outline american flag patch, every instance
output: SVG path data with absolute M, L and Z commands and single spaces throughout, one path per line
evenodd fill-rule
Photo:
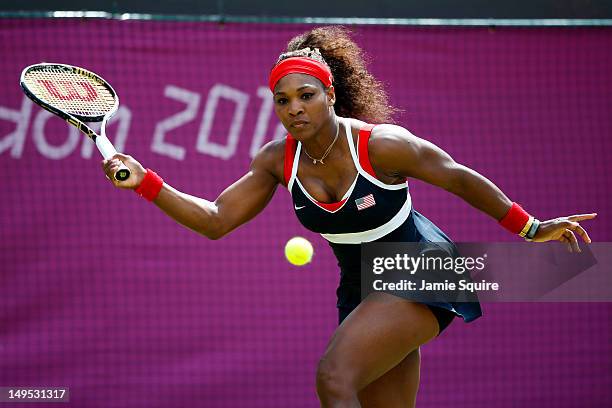
M 355 200 L 356 205 L 358 210 L 362 210 L 373 206 L 376 204 L 373 194 L 368 194 L 368 195 L 361 198 Z

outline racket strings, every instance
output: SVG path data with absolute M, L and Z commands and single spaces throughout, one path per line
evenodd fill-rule
M 56 67 L 46 67 L 41 70 L 34 70 L 27 73 L 24 78 L 25 84 L 34 95 L 45 102 L 61 110 L 71 114 L 86 117 L 96 117 L 103 116 L 112 110 L 115 106 L 116 98 L 107 87 L 90 77 Z

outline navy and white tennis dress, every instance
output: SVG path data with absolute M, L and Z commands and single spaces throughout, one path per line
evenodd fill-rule
M 301 147 L 301 143 L 290 135 L 286 137 L 284 174 L 298 220 L 308 229 L 319 234 L 328 241 L 337 259 L 342 273 L 337 293 L 340 323 L 361 302 L 360 255 L 360 244 L 367 242 L 438 242 L 451 243 L 450 239 L 433 223 L 413 209 L 407 183 L 392 185 L 384 183 L 377 178 L 369 160 L 368 151 L 368 141 L 374 125 L 365 125 L 360 129 L 356 149 L 354 145 L 349 119 L 338 118 L 345 129 L 352 158 L 357 171 L 357 177 L 339 203 L 320 203 L 307 192 L 297 176 Z M 478 301 L 468 303 L 427 303 L 434 313 L 440 324 L 441 330 L 448 325 L 454 316 L 461 316 L 467 323 L 481 316 L 481 310 Z

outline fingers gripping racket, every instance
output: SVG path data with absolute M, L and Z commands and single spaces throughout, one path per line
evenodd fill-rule
M 64 64 L 42 63 L 26 67 L 21 73 L 20 84 L 26 95 L 34 102 L 45 109 L 67 121 L 93 140 L 105 160 L 111 158 L 117 151 L 106 136 L 106 125 L 111 116 L 116 112 L 119 104 L 118 98 L 112 87 L 103 79 L 99 76 L 82 68 Z M 114 176 L 116 180 L 121 181 L 128 179 L 131 171 L 123 164 L 116 172 Z M 100 134 L 98 134 L 83 122 L 101 122 Z

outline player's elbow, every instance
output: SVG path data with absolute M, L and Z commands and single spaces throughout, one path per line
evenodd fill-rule
M 211 231 L 206 234 L 207 238 L 211 240 L 218 240 L 222 238 L 227 235 L 228 231 L 225 231 L 221 229 L 216 229 L 212 231 Z
M 229 232 L 221 226 L 223 225 L 216 223 L 212 223 L 203 228 L 202 228 L 197 231 L 202 235 L 211 240 L 218 240 L 222 238 Z
M 206 217 L 202 218 L 199 218 L 196 224 L 196 228 L 191 228 L 201 235 L 211 240 L 218 240 L 225 236 L 228 232 L 227 228 L 223 224 L 221 219 L 215 214 L 208 213 Z
M 217 240 L 221 239 L 224 235 L 225 234 L 210 234 L 206 235 L 206 237 L 211 240 Z

